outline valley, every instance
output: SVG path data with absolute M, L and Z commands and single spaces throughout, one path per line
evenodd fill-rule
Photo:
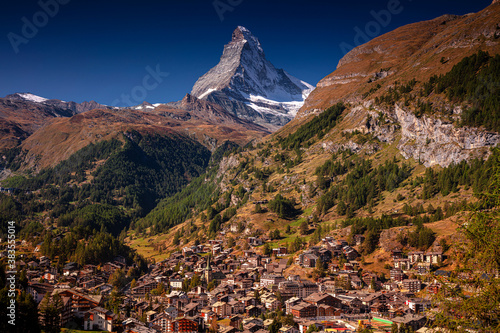
M 96 102 L 73 103 L 18 92 L 0 99 L 0 144 L 1 152 L 0 234 L 3 256 L 7 256 L 8 223 L 15 220 L 18 275 L 23 312 L 39 316 L 41 325 L 27 324 L 26 332 L 59 332 L 60 327 L 136 333 L 203 332 L 254 332 L 310 333 L 315 331 L 348 332 L 495 332 L 498 328 L 499 213 L 500 141 L 500 3 L 496 1 L 482 11 L 462 16 L 448 15 L 400 27 L 350 51 L 339 62 L 336 69 L 313 87 L 268 62 L 260 41 L 247 29 L 238 25 L 218 64 L 201 77 L 181 101 L 113 108 Z M 7 298 L 0 296 L 2 310 Z

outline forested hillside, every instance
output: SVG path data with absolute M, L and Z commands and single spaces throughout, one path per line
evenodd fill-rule
M 2 239 L 6 234 L 6 221 L 15 221 L 20 233 L 34 244 L 42 242 L 41 253 L 52 259 L 59 258 L 61 265 L 67 260 L 75 261 L 81 264 L 90 263 L 100 263 L 116 256 L 121 255 L 140 264 L 142 270 L 145 266 L 141 259 L 123 243 L 124 235 L 132 222 L 145 215 L 156 206 L 160 200 L 176 193 L 203 173 L 208 165 L 212 153 L 198 142 L 179 136 L 166 136 L 143 134 L 136 132 L 127 132 L 121 138 L 89 145 L 54 167 L 45 169 L 34 175 L 25 174 L 8 178 L 3 184 L 13 195 L 1 194 L 0 209 Z M 22 152 L 18 149 L 6 153 L 3 166 L 15 172 L 21 167 Z M 81 240 L 90 240 L 86 244 Z

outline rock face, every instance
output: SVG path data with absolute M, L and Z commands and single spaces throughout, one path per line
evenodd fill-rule
M 444 122 L 441 120 L 425 116 L 421 118 L 417 118 L 413 113 L 404 111 L 401 107 L 396 106 L 396 115 L 401 127 L 401 139 L 399 143 L 398 148 L 404 157 L 422 161 L 427 167 L 432 166 L 437 164 L 443 167 L 446 167 L 453 163 L 458 163 L 464 160 L 490 153 L 489 148 L 496 146 L 500 141 L 500 135 L 493 133 L 480 130 L 476 128 L 464 127 L 455 127 L 453 124 Z
M 385 109 L 379 109 L 371 103 L 366 103 L 352 109 L 344 118 L 344 122 L 349 125 L 350 129 L 344 132 L 351 132 L 356 130 L 363 133 L 370 133 L 381 142 L 391 144 L 395 142 L 402 156 L 407 159 L 412 158 L 421 162 L 427 167 L 438 165 L 442 167 L 446 167 L 453 163 L 457 164 L 464 160 L 486 157 L 490 155 L 490 148 L 497 146 L 500 142 L 500 134 L 485 131 L 478 128 L 466 127 L 457 127 L 452 123 L 430 116 L 416 117 L 412 112 L 397 105 L 389 110 Z M 357 153 L 363 149 L 370 154 L 377 151 L 377 147 L 372 142 L 361 145 L 348 141 L 341 144 L 335 144 L 328 142 L 323 143 L 323 148 L 328 151 L 335 151 L 348 148 Z
M 304 100 L 312 90 L 312 86 L 290 75 L 281 69 L 276 69 L 266 58 L 262 47 L 258 39 L 247 29 L 240 26 L 233 33 L 231 42 L 224 47 L 224 51 L 219 63 L 196 82 L 191 93 L 194 97 L 217 103 L 236 116 L 262 125 L 272 129 L 282 126 L 290 121 L 303 104 Z

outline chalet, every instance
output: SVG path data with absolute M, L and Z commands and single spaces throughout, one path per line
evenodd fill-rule
M 193 317 L 197 315 L 199 307 L 199 304 L 197 303 L 188 303 L 182 310 L 184 311 L 184 315 L 186 316 Z
M 426 299 L 418 298 L 412 298 L 407 300 L 406 299 L 405 305 L 407 305 L 412 311 L 416 313 L 420 313 L 425 311 L 429 309 L 431 309 L 431 301 Z
M 406 316 L 401 317 L 397 317 L 392 320 L 395 323 L 400 327 L 404 325 L 406 327 L 411 327 L 415 332 L 419 329 L 424 326 L 427 320 L 425 316 L 421 315 L 409 314 L 404 315 Z
M 205 323 L 209 323 L 217 319 L 217 315 L 210 309 L 206 308 L 202 309 L 201 308 L 200 314 L 203 319 Z
M 301 299 L 297 297 L 293 297 L 285 301 L 285 308 L 286 314 L 291 314 L 291 307 L 292 307 L 297 304 L 301 302 Z
M 322 304 L 322 305 L 317 306 L 317 317 L 322 318 L 326 318 L 330 317 L 339 316 L 341 315 L 341 311 L 332 306 Z
M 417 279 L 407 279 L 403 280 L 403 288 L 413 293 L 418 292 L 421 290 L 421 281 Z
M 261 266 L 262 262 L 262 257 L 259 255 L 256 255 L 248 257 L 248 262 L 254 266 L 252 267 L 257 267 Z
M 242 316 L 238 315 L 233 315 L 229 320 L 229 326 L 233 327 L 234 328 L 239 329 L 240 325 L 242 324 L 243 320 Z
M 405 270 L 409 270 L 411 266 L 410 259 L 395 259 L 394 262 L 394 267 L 397 269 Z
M 219 302 L 221 301 L 214 303 L 212 306 L 212 311 L 218 315 L 220 317 L 226 317 L 230 315 L 231 313 L 231 308 L 229 304 L 225 302 Z
M 272 251 L 274 256 L 278 257 L 285 256 L 287 253 L 287 248 L 285 247 L 279 247 L 277 248 L 273 248 Z
M 409 252 L 408 255 L 408 259 L 409 259 L 411 264 L 413 264 L 419 262 L 424 262 L 425 260 L 424 252 L 419 251 L 415 251 L 413 252 Z
M 332 296 L 328 294 L 318 293 L 314 293 L 305 298 L 304 301 L 306 302 L 317 306 L 322 305 L 328 305 L 328 306 L 340 308 L 342 303 L 339 299 Z
M 363 282 L 356 274 L 349 274 L 350 280 L 351 280 L 351 284 L 354 289 L 360 289 L 362 288 L 364 283 Z
M 128 318 L 122 322 L 123 333 L 156 333 L 165 332 L 167 331 L 163 331 L 162 327 L 157 325 L 151 324 L 155 327 L 157 327 L 157 329 L 150 328 L 146 327 L 144 323 L 139 321 L 139 320 L 132 318 Z
M 312 253 L 305 253 L 303 257 L 303 265 L 304 267 L 313 268 L 316 266 L 316 261 L 320 259 L 319 258 L 316 254 Z
M 438 293 L 442 286 L 440 283 L 436 282 L 429 284 L 426 289 L 429 293 L 436 294 Z
M 276 297 L 277 296 L 272 295 L 271 296 L 263 298 L 261 298 L 261 301 L 268 310 L 273 311 L 277 310 L 279 308 L 280 304 L 280 303 Z
M 184 318 L 180 318 L 175 321 L 175 332 L 184 333 L 195 333 L 199 332 L 200 328 L 200 323 L 195 319 L 197 318 L 189 317 L 182 317 Z
M 389 291 L 394 291 L 398 290 L 398 286 L 397 283 L 393 282 L 387 282 L 382 285 L 382 289 Z
M 109 332 L 113 331 L 113 327 L 116 323 L 117 316 L 112 312 L 101 307 L 97 307 L 90 310 L 85 313 L 84 318 L 84 330 L 96 330 L 109 331 Z
M 153 321 L 154 319 L 158 314 L 156 311 L 152 310 L 145 312 L 146 317 L 146 321 L 149 322 Z
M 241 314 L 245 312 L 245 305 L 239 301 L 233 300 L 229 302 L 228 303 L 231 309 L 231 314 Z
M 382 303 L 376 302 L 370 306 L 370 310 L 374 315 L 383 316 L 387 313 L 389 309 L 386 303 Z
M 426 262 L 419 262 L 421 263 L 417 263 L 414 267 L 419 275 L 424 275 L 430 272 L 431 264 Z
M 259 246 L 263 244 L 263 240 L 259 238 L 255 237 L 248 237 L 247 240 L 250 246 Z
M 359 255 L 359 253 L 353 248 L 349 246 L 344 246 L 342 250 L 344 254 L 348 260 L 355 260 Z
M 428 252 L 426 253 L 425 254 L 425 262 L 432 264 L 437 264 L 441 263 L 443 258 L 442 253 L 443 252 Z
M 305 280 L 303 281 L 284 281 L 279 283 L 278 288 L 283 295 L 287 295 L 287 297 L 299 297 L 304 298 L 310 295 L 319 291 L 319 287 L 317 284 L 310 281 Z
M 46 283 L 32 282 L 30 281 L 27 288 L 28 292 L 32 295 L 36 303 L 40 303 L 46 293 L 50 293 L 54 290 L 54 286 L 50 284 Z
M 390 270 L 390 277 L 391 281 L 397 282 L 401 282 L 404 280 L 405 276 L 405 275 L 401 269 L 394 269 Z
M 260 308 L 254 305 L 252 305 L 245 308 L 245 313 L 246 311 L 247 316 L 252 317 L 256 317 L 260 316 L 261 312 Z
M 171 279 L 170 281 L 170 285 L 173 289 L 177 289 L 178 290 L 182 289 L 182 286 L 184 279 L 180 278 L 176 279 Z
M 266 274 L 262 276 L 260 280 L 260 286 L 262 287 L 266 287 L 274 285 L 278 286 L 280 282 L 286 281 L 285 280 L 285 278 L 283 276 L 275 274 Z
M 292 315 L 296 318 L 312 318 L 317 316 L 317 307 L 314 305 L 303 301 L 298 303 L 290 308 L 291 312 Z
M 103 298 L 102 295 L 89 295 L 78 292 L 73 289 L 66 289 L 62 290 L 57 290 L 57 293 L 63 297 L 71 297 L 71 311 L 72 315 L 78 318 L 83 318 L 87 312 L 93 309 L 101 306 Z
M 365 285 L 370 286 L 372 282 L 379 282 L 378 277 L 376 274 L 370 273 L 364 273 L 362 277 L 362 279 L 365 284 Z
M 249 279 L 242 279 L 234 282 L 235 285 L 242 289 L 248 289 L 252 287 L 253 285 L 253 280 Z
M 135 296 L 144 296 L 152 291 L 158 287 L 158 282 L 154 280 L 142 283 L 135 287 L 131 289 L 131 294 Z
M 102 271 L 109 274 L 110 275 L 115 271 L 122 268 L 121 267 L 121 266 L 115 263 L 107 262 L 102 267 Z
M 76 273 L 78 270 L 78 264 L 73 262 L 66 264 L 63 268 L 63 274 L 64 276 L 68 276 L 72 273 Z
M 336 296 L 342 303 L 344 305 L 352 310 L 353 309 L 359 309 L 364 308 L 364 306 L 362 302 L 358 297 L 351 295 L 336 295 Z
M 45 272 L 42 277 L 47 281 L 53 282 L 57 279 L 57 275 L 51 272 Z
M 390 301 L 390 298 L 385 294 L 380 292 L 376 292 L 376 293 L 369 294 L 368 296 L 361 300 L 364 305 L 370 306 L 374 304 L 375 303 L 386 303 Z
M 239 299 L 239 302 L 243 304 L 246 307 L 253 305 L 255 306 L 257 303 L 257 302 L 256 298 L 248 296 L 247 297 L 243 297 Z
M 61 296 L 61 301 L 57 310 L 60 325 L 63 326 L 71 320 L 71 298 L 66 296 L 62 297 Z M 39 311 L 39 321 L 42 326 L 45 326 L 45 320 L 44 313 L 43 311 Z M 53 297 L 56 293 L 57 292 L 53 292 L 50 298 L 54 298 Z M 39 308 L 40 306 L 42 303 L 40 303 Z

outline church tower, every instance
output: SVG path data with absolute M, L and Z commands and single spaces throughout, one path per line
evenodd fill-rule
M 205 280 L 207 284 L 211 282 L 212 280 L 212 269 L 210 263 L 210 257 L 212 256 L 208 256 L 207 259 L 207 266 L 206 266 L 204 274 Z

